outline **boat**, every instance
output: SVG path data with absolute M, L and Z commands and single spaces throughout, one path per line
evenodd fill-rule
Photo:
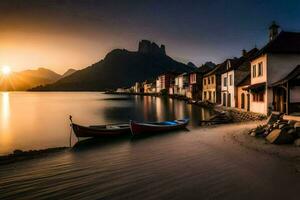
M 101 125 L 83 126 L 72 122 L 72 116 L 70 116 L 71 124 L 73 131 L 77 138 L 82 137 L 107 138 L 107 139 L 112 138 L 116 138 L 124 136 L 130 136 L 130 127 L 129 123 L 110 124 L 106 125 Z
M 136 136 L 148 134 L 154 134 L 162 132 L 173 131 L 173 130 L 182 129 L 186 127 L 189 122 L 189 119 L 183 119 L 181 120 L 168 121 L 160 122 L 146 122 L 142 123 L 140 122 L 130 121 L 130 125 L 132 136 Z

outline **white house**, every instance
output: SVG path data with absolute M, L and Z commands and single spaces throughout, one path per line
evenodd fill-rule
M 178 94 L 183 96 L 187 96 L 186 95 L 189 85 L 189 77 L 188 73 L 182 73 L 184 74 L 179 74 L 181 75 L 177 76 L 178 80 L 177 79 L 178 83 Z M 176 80 L 175 78 L 175 82 L 176 84 Z
M 238 107 L 238 89 L 237 87 L 240 82 L 245 79 L 245 77 L 249 75 L 250 73 L 250 65 L 249 58 L 250 58 L 258 52 L 258 48 L 254 48 L 249 51 L 243 50 L 242 56 L 239 58 L 232 59 L 228 59 L 226 62 L 226 70 L 225 72 L 221 74 L 221 103 L 223 106 L 232 107 Z
M 289 108 L 290 103 L 296 104 L 300 101 L 299 97 L 300 93 L 299 86 L 295 83 L 291 89 L 289 86 L 283 85 L 280 87 L 274 83 L 277 83 L 281 80 L 285 80 L 292 71 L 297 69 L 296 68 L 300 63 L 300 32 L 289 32 L 281 31 L 278 35 L 278 30 L 279 26 L 274 23 L 269 28 L 270 33 L 269 37 L 269 41 L 251 60 L 251 85 L 247 88 L 250 92 L 250 111 L 264 114 L 268 114 L 274 110 L 289 113 L 294 111 Z M 297 79 L 297 76 L 292 78 Z

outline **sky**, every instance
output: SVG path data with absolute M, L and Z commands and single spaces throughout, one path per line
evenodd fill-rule
M 285 31 L 300 31 L 300 1 L 288 0 L 283 1 L 269 0 L 253 0 L 249 1 L 233 0 L 215 0 L 199 1 L 187 0 L 183 1 L 149 0 L 138 1 L 132 0 L 17 0 L 0 0 L 0 67 L 4 65 L 10 66 L 14 72 L 32 68 L 46 67 L 61 74 L 69 68 L 82 69 L 104 58 L 107 53 L 113 49 L 118 48 L 136 51 L 139 40 L 147 39 L 166 46 L 167 54 L 177 60 L 184 62 L 192 62 L 199 65 L 207 61 L 219 63 L 228 58 L 241 55 L 241 50 L 256 47 L 262 47 L 268 40 L 268 27 L 274 19 Z

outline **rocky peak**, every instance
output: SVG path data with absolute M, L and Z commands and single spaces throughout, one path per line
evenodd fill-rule
M 162 55 L 166 55 L 165 49 L 165 45 L 161 45 L 160 47 L 155 43 L 148 40 L 143 40 L 139 42 L 139 45 L 138 52 L 145 54 L 153 54 Z

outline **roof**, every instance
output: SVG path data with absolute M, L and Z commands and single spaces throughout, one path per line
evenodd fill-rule
M 263 83 L 258 83 L 250 85 L 246 88 L 244 89 L 249 90 L 256 91 L 260 91 L 264 90 L 266 86 L 266 82 L 261 82 Z
M 285 83 L 289 81 L 290 80 L 297 78 L 300 74 L 300 65 L 299 65 L 295 67 L 287 76 L 280 80 L 276 82 L 271 84 L 271 87 L 277 86 Z
M 217 65 L 217 66 L 204 75 L 204 76 L 208 76 L 214 74 L 221 74 L 232 70 L 241 69 L 245 71 L 250 71 L 250 60 L 259 50 L 256 48 L 254 48 L 250 50 L 244 55 L 239 58 L 227 59 L 222 63 Z M 230 63 L 230 68 L 227 69 L 227 64 L 228 60 Z
M 251 84 L 251 77 L 250 73 L 242 80 L 241 81 L 241 82 L 236 85 L 238 86 L 246 86 Z
M 257 53 L 252 59 L 254 59 L 258 57 L 263 54 L 270 53 L 287 53 L 300 54 L 300 32 L 289 32 L 281 31 L 276 38 L 275 38 L 268 43 L 259 51 Z
M 245 71 L 250 71 L 250 60 L 259 50 L 256 48 L 254 48 L 250 50 L 244 55 L 243 55 L 239 58 L 235 59 L 231 59 L 230 62 L 231 67 L 226 70 L 225 72 L 233 70 L 237 70 L 237 69 Z
M 226 64 L 228 59 L 226 60 L 222 63 L 216 65 L 213 69 L 208 72 L 209 73 L 204 74 L 205 78 L 207 76 L 209 76 L 213 74 L 222 74 L 226 69 Z

